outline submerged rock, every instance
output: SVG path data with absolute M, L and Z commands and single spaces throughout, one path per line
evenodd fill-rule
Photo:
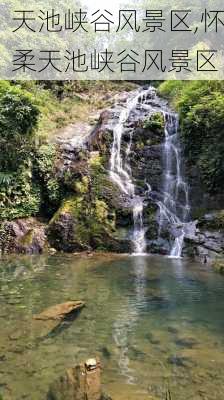
M 31 328 L 35 337 L 39 338 L 43 338 L 48 336 L 48 335 L 52 334 L 60 328 L 63 322 L 68 320 L 70 318 L 71 320 L 75 318 L 77 314 L 85 305 L 85 303 L 81 301 L 70 301 L 65 303 L 53 306 L 48 308 L 39 314 L 33 316 L 33 319 L 31 324 Z
M 198 345 L 198 343 L 196 339 L 194 338 L 188 337 L 184 337 L 180 338 L 182 337 L 175 339 L 175 344 L 180 347 L 191 349 Z
M 147 338 L 152 345 L 160 345 L 160 343 L 161 343 L 159 339 L 158 339 L 151 333 L 147 333 L 145 337 Z
M 134 360 L 144 361 L 144 360 L 146 356 L 146 354 L 139 349 L 138 350 L 137 346 L 133 345 L 129 347 L 130 354 L 130 358 Z
M 60 320 L 64 318 L 67 315 L 81 309 L 86 305 L 83 301 L 70 301 L 65 303 L 64 303 L 53 306 L 48 308 L 39 314 L 32 316 L 36 320 L 40 320 L 44 321 L 49 320 Z
M 182 367 L 187 368 L 189 367 L 189 363 L 191 360 L 189 358 L 175 355 L 173 356 L 168 357 L 167 362 L 168 360 L 168 363 L 177 367 Z
M 172 326 L 168 326 L 167 328 L 168 332 L 175 335 L 179 333 L 177 332 L 179 332 L 177 328 Z
M 112 354 L 111 355 L 111 351 L 107 348 L 109 347 L 104 346 L 102 347 L 100 347 L 99 350 L 102 354 L 105 359 L 110 359 Z

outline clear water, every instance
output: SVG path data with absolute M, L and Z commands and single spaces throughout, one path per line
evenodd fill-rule
M 185 260 L 170 259 L 161 257 L 141 257 L 101 255 L 86 256 L 62 255 L 54 256 L 10 258 L 1 261 L 0 321 L 1 325 L 0 346 L 0 390 L 5 400 L 14 399 L 44 400 L 50 383 L 67 368 L 88 357 L 100 355 L 103 365 L 103 379 L 106 392 L 117 400 L 126 399 L 149 399 L 149 393 L 159 399 L 165 399 L 168 387 L 174 400 L 224 400 L 224 279 L 204 266 L 190 263 Z M 73 322 L 65 324 L 62 329 L 41 339 L 38 334 L 31 316 L 47 307 L 71 299 L 86 300 L 87 306 Z

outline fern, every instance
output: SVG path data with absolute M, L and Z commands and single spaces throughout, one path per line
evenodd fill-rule
M 5 172 L 1 172 L 0 170 L 0 186 L 2 186 L 6 187 L 10 186 L 11 183 L 14 177 L 13 174 Z

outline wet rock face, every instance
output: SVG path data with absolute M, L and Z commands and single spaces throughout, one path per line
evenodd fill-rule
M 129 162 L 136 191 L 140 196 L 145 192 L 146 182 L 150 183 L 151 189 L 151 199 L 159 199 L 161 194 L 161 189 L 163 177 L 163 167 L 164 121 L 161 112 L 155 113 L 153 117 L 149 117 L 149 112 L 147 107 L 143 108 L 137 105 L 136 109 L 132 111 L 125 124 L 122 139 L 121 147 L 122 158 L 125 159 L 128 147 L 131 141 L 131 146 L 129 150 Z M 186 233 L 184 255 L 193 257 L 203 262 L 209 262 L 215 258 L 224 254 L 224 214 L 219 212 L 206 215 L 198 221 L 195 231 Z M 112 143 L 113 127 L 118 121 L 120 111 L 127 98 L 124 96 L 113 109 L 105 111 L 101 116 L 99 123 L 92 135 L 92 148 L 100 151 L 105 156 L 105 165 L 108 165 L 110 157 Z M 147 211 L 152 207 L 149 200 L 144 214 L 145 226 L 147 227 L 146 234 L 148 246 L 148 251 L 155 253 L 169 254 L 170 241 L 167 235 L 170 227 L 162 231 L 158 240 L 158 208 L 156 208 L 147 215 Z M 187 166 L 186 173 L 191 187 L 190 194 L 192 209 L 192 216 L 199 214 L 202 209 L 220 207 L 220 201 L 209 198 L 203 191 L 197 171 L 192 167 Z M 121 213 L 119 220 L 119 226 L 126 226 L 125 213 Z M 173 240 L 178 236 L 178 232 L 173 231 L 173 239 L 171 231 L 171 239 Z M 130 227 L 130 223 L 126 224 Z
M 110 109 L 111 110 L 106 110 L 101 113 L 99 120 L 97 124 L 89 136 L 86 142 L 87 148 L 91 151 L 99 151 L 105 155 L 106 154 L 108 158 L 110 154 L 110 150 L 113 140 L 113 132 L 110 126 L 110 121 L 113 120 L 115 121 L 118 117 L 118 115 L 114 110 Z
M 51 246 L 60 251 L 70 252 L 94 250 L 101 250 L 119 253 L 127 253 L 131 251 L 130 241 L 125 238 L 119 238 L 114 224 L 116 217 L 118 220 L 118 213 L 121 208 L 116 209 L 116 201 L 112 195 L 114 202 L 107 198 L 108 193 L 104 193 L 104 200 L 98 200 L 92 187 L 88 193 L 83 193 L 82 196 L 75 196 L 65 201 L 61 207 L 50 222 L 47 231 L 48 240 Z M 117 211 L 117 217 L 115 215 Z
M 121 150 L 124 157 L 131 139 L 132 144 L 130 150 L 129 159 L 133 177 L 139 187 L 143 187 L 146 180 L 150 181 L 153 190 L 158 191 L 161 184 L 162 174 L 162 150 L 161 145 L 164 140 L 163 118 L 160 113 L 156 113 L 160 116 L 156 122 L 150 119 L 148 115 L 149 111 L 146 109 L 140 110 L 137 105 L 136 110 L 131 113 L 130 117 L 125 125 L 125 130 L 122 136 L 122 148 Z M 120 99 L 114 109 L 107 110 L 102 113 L 98 124 L 90 136 L 88 142 L 88 147 L 91 151 L 95 150 L 99 151 L 105 158 L 105 165 L 108 166 L 109 160 L 111 155 L 111 151 L 113 140 L 113 128 L 118 121 L 123 102 L 127 100 L 127 95 L 120 98 Z
M 113 141 L 113 130 L 118 121 L 129 95 L 128 93 L 124 93 L 112 108 L 103 112 L 100 116 L 98 124 L 93 129 L 81 142 L 72 137 L 59 141 L 59 154 L 56 166 L 56 172 L 62 183 L 69 193 L 68 198 L 64 200 L 60 208 L 49 223 L 47 230 L 47 236 L 51 246 L 60 251 L 70 252 L 90 250 L 97 250 L 112 251 L 120 253 L 133 252 L 133 244 L 130 238 L 133 226 L 133 206 L 128 197 L 110 177 L 109 172 L 111 152 Z M 122 157 L 127 155 L 128 150 L 129 162 L 137 195 L 143 196 L 147 189 L 147 182 L 149 182 L 153 193 L 158 197 L 161 184 L 163 171 L 162 162 L 162 144 L 164 140 L 164 116 L 159 112 L 149 117 L 149 109 L 144 107 L 139 103 L 130 114 L 125 124 L 121 146 Z M 165 238 L 162 242 L 157 240 L 158 226 L 157 216 L 158 208 L 152 205 L 153 201 L 148 198 L 144 218 L 147 229 L 146 235 L 148 240 L 148 251 L 166 253 L 169 245 Z M 148 102 L 152 101 L 149 97 Z
M 133 109 L 124 125 L 124 129 L 122 133 L 121 150 L 122 159 L 128 158 L 135 190 L 137 195 L 143 196 L 147 188 L 147 182 L 149 183 L 153 192 L 159 193 L 161 185 L 163 172 L 162 161 L 162 144 L 164 141 L 164 118 L 160 111 L 154 115 L 149 116 L 149 108 L 143 106 L 139 104 Z M 113 130 L 119 120 L 120 114 L 124 108 L 124 104 L 127 100 L 127 96 L 123 95 L 118 101 L 114 108 L 106 111 L 102 113 L 98 124 L 89 139 L 88 145 L 90 151 L 99 151 L 104 158 L 104 167 L 109 170 L 110 164 L 111 153 L 113 142 Z M 130 232 L 133 227 L 133 209 L 128 203 L 128 199 L 122 198 L 124 195 L 117 185 L 116 192 L 120 191 L 119 199 L 115 207 L 116 215 L 116 229 L 123 227 L 129 229 L 129 238 Z M 147 229 L 147 235 L 149 250 L 161 248 L 160 243 L 154 244 L 149 241 L 154 240 L 158 237 L 157 210 L 157 206 L 148 216 L 147 209 L 151 210 L 152 202 L 148 199 L 147 201 L 149 205 L 145 207 L 146 212 L 144 218 L 146 227 L 150 225 L 150 229 Z M 146 102 L 151 102 L 149 98 Z
M 188 179 L 190 191 L 191 206 L 192 216 L 194 220 L 200 217 L 204 214 L 211 213 L 211 210 L 220 210 L 223 208 L 224 200 L 224 193 L 216 193 L 212 194 L 207 192 L 207 188 L 205 188 L 202 182 L 199 171 L 198 167 L 195 165 L 193 165 L 186 160 L 186 174 Z
M 20 219 L 13 221 L 8 222 L 8 221 L 3 222 L 0 226 L 0 251 L 3 253 L 9 253 L 32 254 L 39 254 L 43 252 L 46 244 L 46 236 L 45 232 L 46 226 L 38 221 L 37 219 L 31 218 L 26 219 Z
M 55 167 L 56 174 L 61 180 L 63 184 L 68 188 L 72 188 L 75 181 L 82 179 L 82 177 L 88 175 L 88 160 L 90 156 L 89 152 L 85 146 L 79 145 L 77 146 L 76 142 L 71 140 L 61 142 L 58 145 L 58 156 Z
M 107 168 L 108 152 L 112 141 L 112 131 L 105 132 L 104 127 L 106 122 L 110 116 L 114 116 L 114 112 L 109 110 L 102 113 L 99 122 L 89 135 L 84 137 L 82 141 L 75 140 L 75 136 L 62 140 L 58 141 L 58 158 L 56 164 L 56 174 L 60 179 L 61 183 L 65 190 L 65 194 L 64 199 L 59 209 L 49 222 L 46 232 L 50 246 L 60 251 L 70 252 L 94 250 L 112 251 L 120 253 L 121 252 L 130 252 L 130 241 L 118 234 L 119 227 L 131 225 L 131 220 L 130 207 L 125 198 L 121 193 L 119 189 L 110 179 Z M 101 136 L 105 136 L 103 140 Z
M 78 224 L 74 217 L 70 213 L 66 212 L 61 212 L 59 211 L 57 216 L 51 221 L 48 227 L 47 232 L 48 240 L 51 246 L 55 248 L 59 251 L 70 252 L 90 250 L 88 244 L 82 242 L 78 239 L 78 235 L 76 235 L 76 227 Z
M 133 148 L 130 159 L 131 161 L 133 175 L 136 180 L 140 186 L 144 186 L 144 181 L 150 182 L 150 187 L 151 185 L 153 191 L 158 191 L 161 185 L 163 169 L 162 171 L 162 154 L 161 145 L 145 145 L 141 143 L 141 138 L 138 138 L 140 142 L 136 142 Z
M 186 235 L 185 242 L 185 254 L 193 257 L 204 263 L 212 263 L 217 258 L 223 257 L 224 251 L 224 215 L 223 210 L 209 213 L 200 218 L 196 223 L 196 228 L 193 232 Z
M 104 225 L 100 227 L 100 222 L 96 223 L 95 227 L 96 231 L 91 232 L 91 221 L 89 227 L 87 223 L 86 227 L 76 220 L 72 214 L 64 214 L 59 212 L 58 217 L 52 222 L 50 224 L 47 231 L 50 245 L 57 249 L 58 251 L 71 252 L 82 251 L 101 250 L 119 253 L 130 253 L 131 248 L 129 240 L 118 238 L 106 230 Z

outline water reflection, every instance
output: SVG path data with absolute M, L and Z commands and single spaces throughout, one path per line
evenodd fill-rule
M 224 342 L 223 337 L 224 279 L 203 267 L 185 261 L 157 257 L 94 255 L 93 257 L 56 255 L 52 257 L 24 257 L 2 261 L 0 269 L 0 316 L 1 322 L 0 349 L 0 390 L 4 395 L 4 400 L 13 399 L 43 400 L 50 382 L 67 368 L 90 356 L 100 355 L 104 366 L 104 381 L 112 398 L 121 399 L 120 392 L 125 391 L 123 398 L 136 400 L 149 391 L 159 399 L 164 399 L 168 385 L 174 399 L 186 400 L 186 386 L 188 399 L 200 399 L 200 391 L 202 386 L 207 400 L 222 400 L 224 389 Z M 44 340 L 40 340 L 31 316 L 50 306 L 68 300 L 85 300 L 87 306 L 74 321 L 54 335 L 47 336 Z
M 146 268 L 146 258 L 143 256 L 137 256 L 133 257 L 130 257 L 130 267 L 132 271 L 133 275 L 133 286 L 131 290 L 131 298 L 128 298 L 125 305 L 122 306 L 121 312 L 118 316 L 113 325 L 113 337 L 117 347 L 119 354 L 118 364 L 120 369 L 120 373 L 125 377 L 128 384 L 135 384 L 137 380 L 135 375 L 135 371 L 129 367 L 130 362 L 129 357 L 129 334 L 134 330 L 134 326 L 138 319 L 140 311 L 144 304 L 145 296 L 145 290 L 146 282 L 145 284 Z

